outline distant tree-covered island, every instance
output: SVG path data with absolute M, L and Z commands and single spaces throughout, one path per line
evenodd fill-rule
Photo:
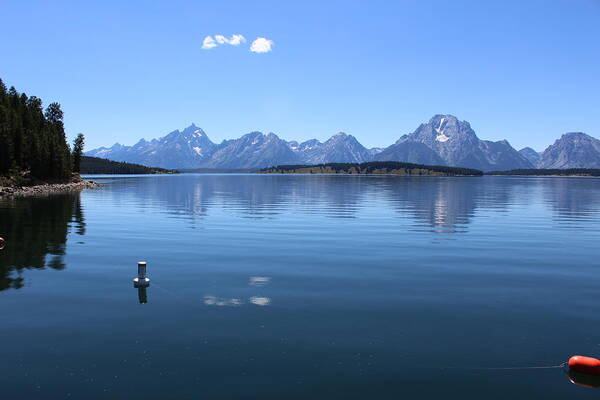
M 80 170 L 81 174 L 171 174 L 178 173 L 178 171 L 152 167 L 136 164 L 109 160 L 101 158 L 86 156 L 81 156 L 81 168 Z
M 314 165 L 283 165 L 266 168 L 259 170 L 258 173 L 275 174 L 337 174 L 360 175 L 389 175 L 412 176 L 479 176 L 484 175 L 482 171 L 474 169 L 443 166 L 434 166 L 397 162 L 387 161 L 383 162 L 349 163 L 330 163 Z
M 484 173 L 487 175 L 500 175 L 523 176 L 589 176 L 600 177 L 600 169 L 576 168 L 571 168 L 569 169 L 518 169 L 503 171 L 493 171 Z

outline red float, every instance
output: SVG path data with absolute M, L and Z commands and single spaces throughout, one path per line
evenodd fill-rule
M 588 375 L 596 376 L 600 376 L 600 360 L 590 357 L 576 355 L 571 357 L 568 362 L 569 370 L 577 372 Z

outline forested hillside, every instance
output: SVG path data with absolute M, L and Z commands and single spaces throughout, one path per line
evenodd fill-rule
M 82 156 L 81 163 L 81 174 L 159 174 L 178 173 L 176 171 L 158 168 L 149 167 L 137 164 L 113 161 L 96 157 Z
M 42 179 L 63 180 L 71 177 L 72 167 L 70 150 L 66 140 L 63 122 L 63 113 L 58 103 L 52 103 L 44 110 L 42 106 L 42 100 L 36 97 L 17 92 L 14 87 L 7 89 L 4 83 L 0 80 L 0 176 L 16 175 L 22 173 L 29 172 L 32 177 Z
M 368 174 L 406 175 L 411 176 L 426 175 L 437 176 L 481 176 L 483 173 L 479 170 L 464 168 L 441 166 L 434 166 L 408 163 L 389 161 L 384 162 L 348 163 L 332 163 L 313 165 L 284 165 L 261 169 L 259 173 L 294 174 L 359 174 L 357 175 Z

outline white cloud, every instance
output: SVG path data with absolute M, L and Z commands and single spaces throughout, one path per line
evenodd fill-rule
M 219 45 L 226 44 L 237 46 L 241 44 L 247 42 L 244 36 L 240 34 L 233 34 L 229 39 L 223 35 L 214 35 L 214 39 L 212 36 L 206 36 L 203 42 L 202 49 L 211 49 Z
M 217 43 L 221 44 L 228 43 L 228 39 L 225 36 L 221 35 L 215 35 L 214 38 L 217 42 Z
M 252 42 L 250 49 L 251 52 L 260 53 L 266 53 L 271 51 L 274 44 L 275 43 L 271 40 L 261 37 L 259 37 Z
M 202 45 L 202 49 L 211 49 L 217 46 L 214 39 L 213 40 L 212 36 L 206 36 L 203 41 Z
M 233 34 L 229 41 L 229 44 L 236 46 L 242 43 L 245 43 L 246 41 L 246 40 L 244 36 L 240 34 Z

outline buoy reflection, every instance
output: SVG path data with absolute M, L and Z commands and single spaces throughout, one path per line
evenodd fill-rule
M 145 287 L 138 287 L 138 299 L 140 304 L 145 304 L 148 302 L 147 299 L 147 288 Z
M 584 387 L 589 388 L 600 388 L 600 377 L 591 375 L 583 374 L 569 369 L 566 373 L 571 383 Z

